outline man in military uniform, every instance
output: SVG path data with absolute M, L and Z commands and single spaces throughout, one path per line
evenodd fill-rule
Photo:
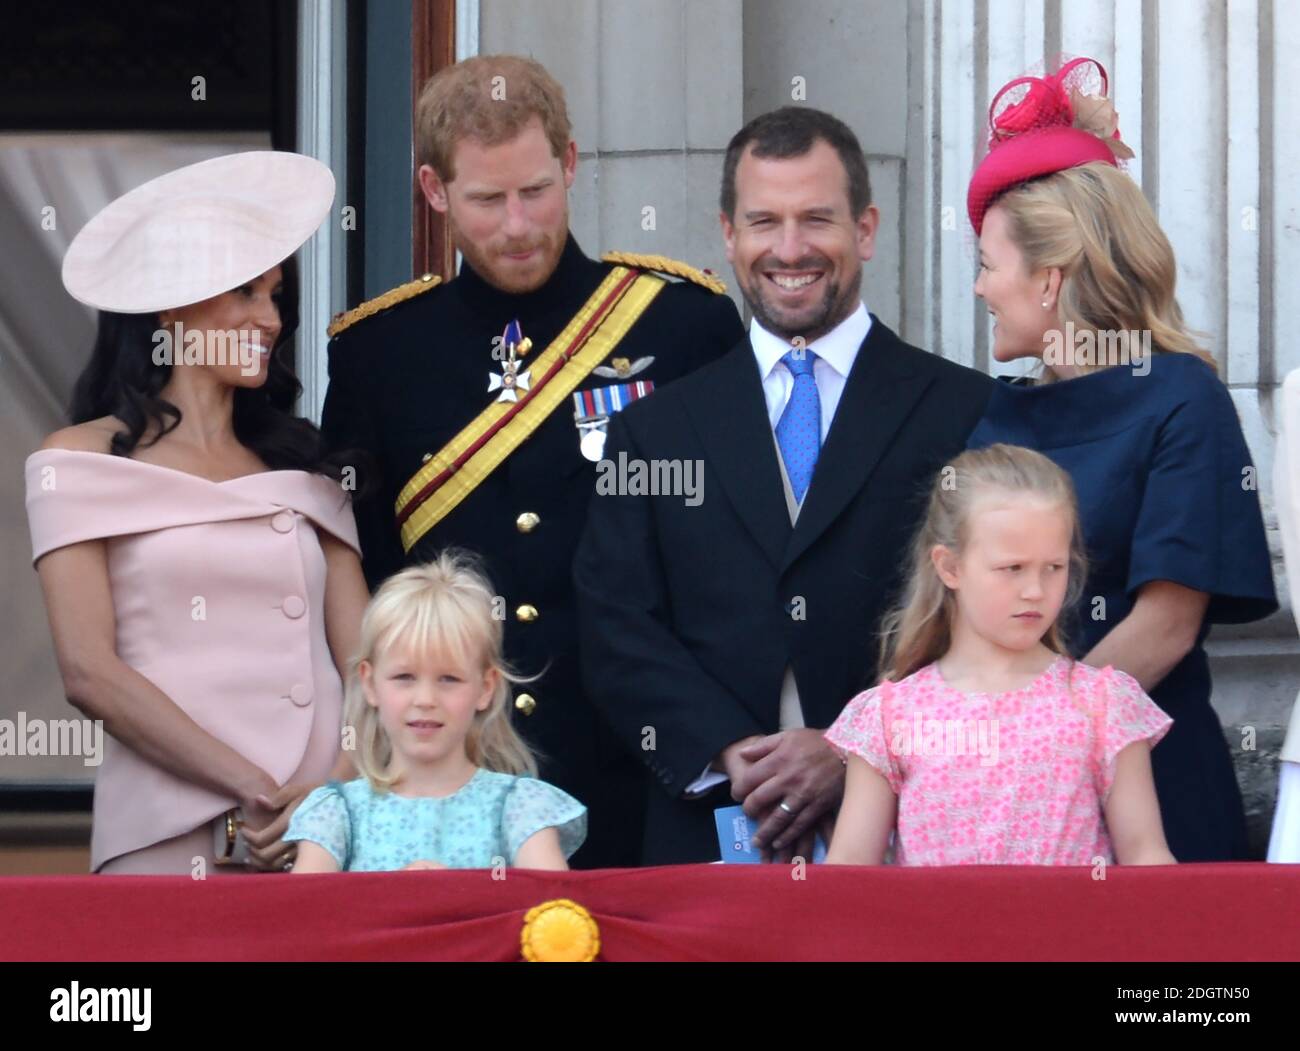
M 356 508 L 365 572 L 372 588 L 393 572 L 452 546 L 478 552 L 504 604 L 506 657 L 523 675 L 543 674 L 515 697 L 514 725 L 540 754 L 542 777 L 571 793 L 590 808 L 588 841 L 572 860 L 578 868 L 638 865 L 645 794 L 643 765 L 623 750 L 586 699 L 580 677 L 571 568 L 591 495 L 608 417 L 634 400 L 720 356 L 745 335 L 737 311 L 717 279 L 671 259 L 613 254 L 598 262 L 584 255 L 568 229 L 567 190 L 574 181 L 577 156 L 560 86 L 532 59 L 479 55 L 442 71 L 425 86 L 417 107 L 416 131 L 420 184 L 430 205 L 445 216 L 464 264 L 449 283 L 428 274 L 341 315 L 330 325 L 330 382 L 322 422 L 331 450 L 360 450 Z

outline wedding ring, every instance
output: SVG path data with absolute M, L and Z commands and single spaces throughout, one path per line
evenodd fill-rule
M 795 812 L 785 801 L 779 802 L 779 808 L 791 816 L 795 816 Z

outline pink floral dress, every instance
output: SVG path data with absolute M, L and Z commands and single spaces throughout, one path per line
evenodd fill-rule
M 1149 739 L 1154 746 L 1173 724 L 1129 675 L 1110 666 L 1100 670 L 1060 656 L 1035 680 L 1021 689 L 997 694 L 959 692 L 946 683 L 934 662 L 897 683 L 885 681 L 852 699 L 825 736 L 840 756 L 859 756 L 882 774 L 899 797 L 894 860 L 901 865 L 1006 864 L 1088 865 L 1098 856 L 1114 860 L 1102 810 L 1113 781 L 1116 756 L 1130 743 Z

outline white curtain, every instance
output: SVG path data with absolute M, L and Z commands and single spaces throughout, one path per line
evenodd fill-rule
M 0 719 L 16 719 L 21 710 L 30 718 L 59 719 L 79 716 L 66 702 L 56 664 L 38 579 L 33 569 L 24 500 L 24 461 L 48 433 L 68 424 L 66 413 L 73 383 L 88 359 L 95 331 L 94 312 L 73 300 L 62 287 L 60 269 L 64 253 L 78 230 L 106 203 L 157 175 L 216 155 L 271 147 L 266 133 L 204 134 L 127 133 L 0 135 L 0 385 L 0 480 L 8 496 L 0 505 L 0 600 L 3 604 L 0 664 L 9 674 L 0 691 Z M 92 780 L 94 772 L 77 757 L 4 757 L 0 757 L 0 782 Z

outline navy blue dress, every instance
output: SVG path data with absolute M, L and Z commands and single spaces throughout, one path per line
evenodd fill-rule
M 1165 579 L 1211 596 L 1195 647 L 1149 694 L 1175 721 L 1172 730 L 1152 753 L 1154 776 L 1169 847 L 1180 861 L 1245 859 L 1247 850 L 1244 811 L 1228 746 L 1210 701 L 1211 677 L 1203 643 L 1212 623 L 1242 623 L 1266 617 L 1278 607 L 1257 490 L 1247 480 L 1256 473 L 1230 395 L 1211 367 L 1191 354 L 1154 353 L 1146 376 L 1120 365 L 1065 381 L 1036 385 L 1000 376 L 984 417 L 967 442 L 972 449 L 1000 442 L 1030 447 L 1050 457 L 1072 476 L 1078 497 L 1089 562 L 1088 580 L 1078 605 L 1064 621 L 1076 656 L 1083 656 L 1130 613 L 1141 586 Z

